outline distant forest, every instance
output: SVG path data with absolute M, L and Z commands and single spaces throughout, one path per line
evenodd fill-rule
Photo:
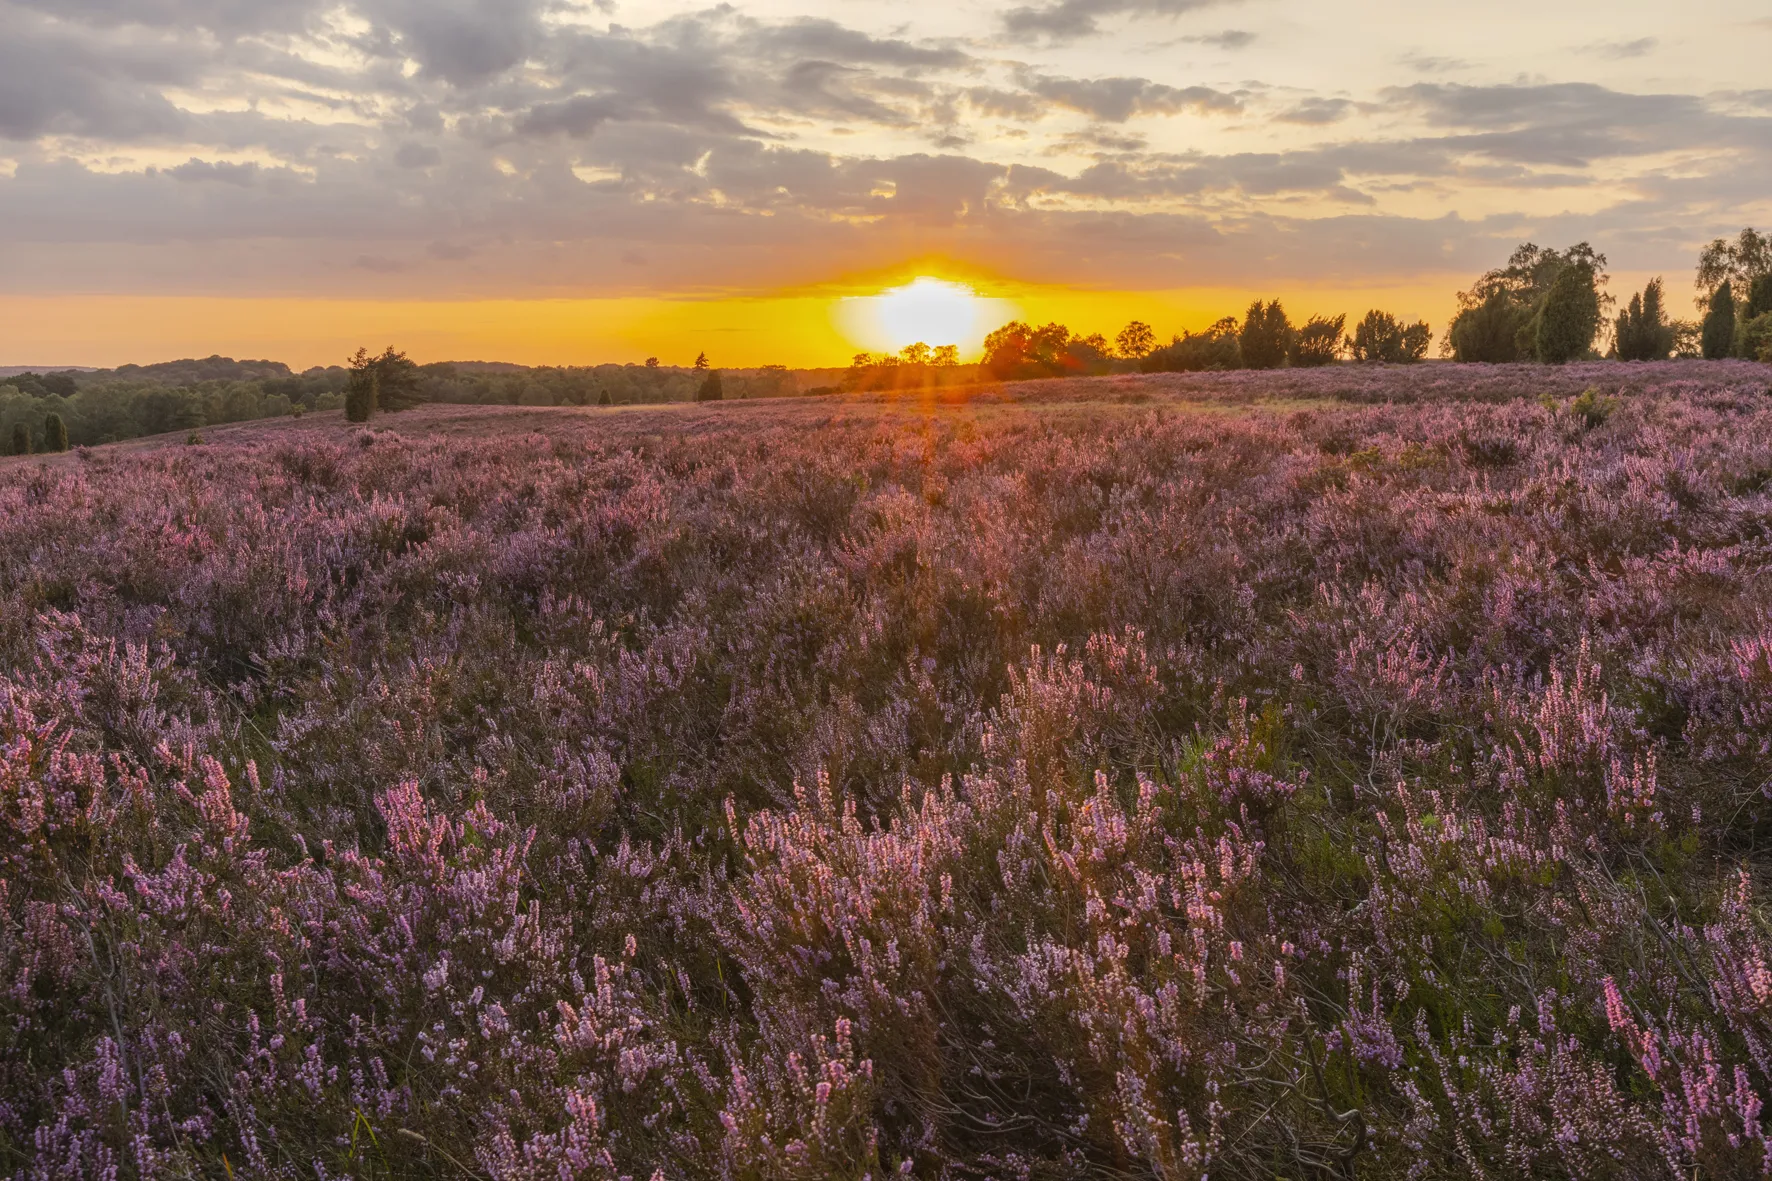
M 954 345 L 913 344 L 892 355 L 857 354 L 848 369 L 713 369 L 704 353 L 689 368 L 647 363 L 561 368 L 478 362 L 417 365 L 391 347 L 378 356 L 362 349 L 349 364 L 294 372 L 282 363 L 214 357 L 98 371 L 26 372 L 0 378 L 0 443 L 10 455 L 102 443 L 230 423 L 340 408 L 354 421 L 428 402 L 522 406 L 594 406 L 768 398 L 843 392 L 928 390 L 977 382 L 1125 373 L 1314 367 L 1344 362 L 1410 364 L 1425 360 L 1434 334 L 1429 324 L 1371 308 L 1349 333 L 1347 314 L 1315 315 L 1295 325 L 1278 300 L 1256 301 L 1244 312 L 1160 344 L 1150 325 L 1133 320 L 1114 339 L 1074 333 L 1065 325 L 1010 322 L 987 336 L 979 365 L 961 365 Z M 1746 227 L 1734 240 L 1717 239 L 1702 250 L 1696 275 L 1701 321 L 1670 317 L 1663 281 L 1656 277 L 1613 316 L 1605 256 L 1584 242 L 1560 251 L 1522 243 L 1503 267 L 1487 272 L 1458 297 L 1460 309 L 1441 340 L 1443 356 L 1464 363 L 1560 363 L 1605 357 L 1623 361 L 1742 358 L 1772 362 L 1772 238 Z
M 281 362 L 215 357 L 95 371 L 29 372 L 0 377 L 0 442 L 20 440 L 20 428 L 30 437 L 33 452 L 54 446 L 56 422 L 62 424 L 68 446 L 93 445 L 220 424 L 343 408 L 352 372 L 347 366 L 320 367 L 297 373 Z M 472 362 L 417 366 L 417 397 L 426 402 L 523 406 L 593 406 L 694 401 L 707 380 L 704 370 L 654 364 L 560 368 Z M 726 399 L 779 397 L 835 391 L 845 371 L 770 367 L 721 371 L 721 382 Z

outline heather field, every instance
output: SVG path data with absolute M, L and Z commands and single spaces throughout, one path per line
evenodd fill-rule
M 1437 365 L 1133 376 L 882 397 L 598 409 L 423 408 L 351 428 L 335 412 L 0 464 L 0 1172 L 20 1178 L 1048 1178 L 1755 1177 L 1772 1163 L 1772 365 L 1678 362 L 1557 367 Z

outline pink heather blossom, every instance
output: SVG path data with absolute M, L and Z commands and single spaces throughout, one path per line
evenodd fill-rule
M 1736 1177 L 1772 1172 L 1772 927 L 1756 852 L 1772 803 L 1772 368 L 1740 362 L 1352 368 L 1014 384 L 949 403 L 832 399 L 604 413 L 428 407 L 367 431 L 312 416 L 191 447 L 145 444 L 0 465 L 0 1171 L 15 1178 L 477 1176 L 498 1181 L 929 1176 Z M 1604 416 L 1573 406 L 1589 387 L 1615 402 Z

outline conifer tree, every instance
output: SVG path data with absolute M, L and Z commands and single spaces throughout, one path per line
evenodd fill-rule
M 1615 327 L 1615 351 L 1618 359 L 1624 361 L 1664 360 L 1672 352 L 1675 342 L 1675 329 L 1667 320 L 1664 309 L 1662 281 L 1658 278 L 1649 283 L 1640 295 L 1633 295 L 1630 303 L 1617 319 Z
M 1284 364 L 1291 345 L 1293 330 L 1281 305 L 1277 300 L 1266 303 L 1256 299 L 1248 309 L 1239 339 L 1242 360 L 1245 367 L 1253 369 L 1267 369 L 1278 368 Z
M 32 454 L 32 437 L 29 429 L 23 422 L 14 425 L 11 437 L 11 454 L 20 456 Z
M 68 432 L 64 421 L 59 414 L 51 412 L 47 415 L 45 421 L 45 451 L 57 453 L 68 451 Z
M 370 368 L 353 370 L 346 386 L 344 407 L 347 421 L 354 423 L 366 423 L 371 419 L 377 407 L 378 381 L 376 372 Z
M 1592 345 L 1600 324 L 1600 309 L 1594 269 L 1582 263 L 1570 263 L 1559 270 L 1545 297 L 1534 324 L 1534 346 L 1539 361 L 1552 364 L 1562 364 L 1582 358 Z
M 1733 350 L 1735 331 L 1735 301 L 1731 283 L 1726 280 L 1713 292 L 1701 330 L 1701 351 L 1704 358 L 1712 360 L 1728 358 Z

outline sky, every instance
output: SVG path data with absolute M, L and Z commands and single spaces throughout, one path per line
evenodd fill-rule
M 0 0 L 0 364 L 110 365 L 216 353 L 332 365 L 362 345 L 402 347 L 416 358 L 572 364 L 709 357 L 718 365 L 842 365 L 856 349 L 897 345 L 864 300 L 924 277 L 981 297 L 952 333 L 969 350 L 997 316 L 1056 320 L 1109 335 L 1135 317 L 1166 337 L 1275 296 L 1298 318 L 1379 307 L 1444 328 L 1460 290 L 1526 239 L 1559 248 L 1586 239 L 1609 257 L 1617 297 L 1661 273 L 1681 309 L 1700 245 L 1772 219 L 1772 14 L 1763 0 L 1298 3 L 1293 0 L 751 0 L 713 5 L 656 0 Z

